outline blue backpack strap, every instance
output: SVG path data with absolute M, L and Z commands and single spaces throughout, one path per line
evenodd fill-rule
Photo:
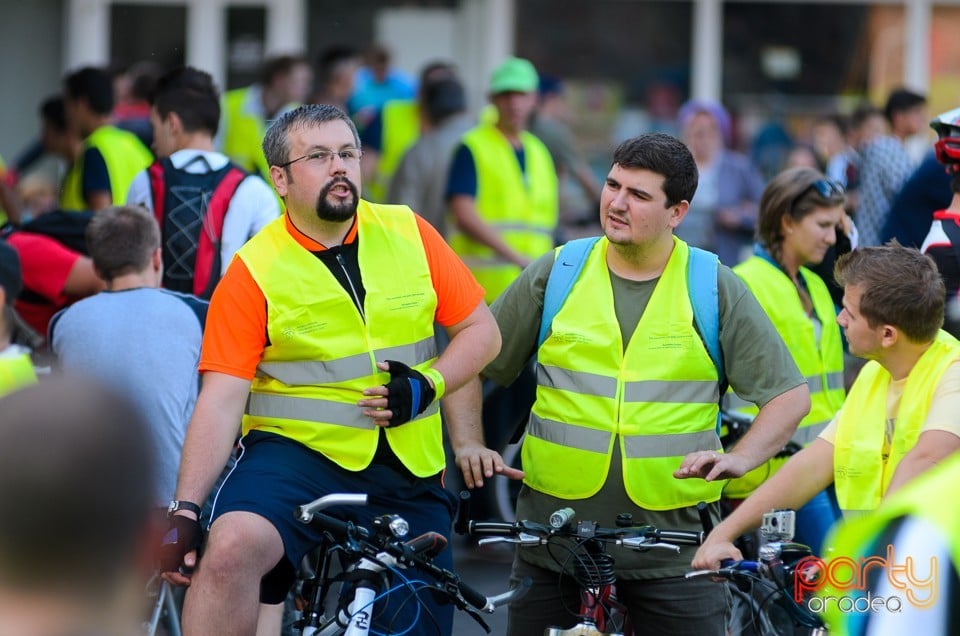
M 600 237 L 587 237 L 569 241 L 560 248 L 549 275 L 546 286 L 537 349 L 543 344 L 554 318 L 564 303 L 579 275 L 592 248 Z
M 719 297 L 717 280 L 719 260 L 715 254 L 690 246 L 689 251 L 688 274 L 688 288 L 695 322 L 709 354 L 717 369 L 720 386 L 725 386 L 725 379 L 723 355 L 720 343 Z

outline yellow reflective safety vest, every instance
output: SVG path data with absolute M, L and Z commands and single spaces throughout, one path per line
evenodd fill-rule
M 59 206 L 61 210 L 68 211 L 83 211 L 89 209 L 82 192 L 82 161 L 78 158 L 68 169 L 62 182 L 59 200 Z
M 84 151 L 91 147 L 96 148 L 103 157 L 109 176 L 112 199 L 115 206 L 125 203 L 130 186 L 137 174 L 149 166 L 153 161 L 153 155 L 133 133 L 106 124 L 97 129 L 87 137 L 84 143 Z M 78 177 L 77 182 L 77 190 L 80 200 L 84 201 L 82 185 Z M 79 175 L 83 173 L 83 154 L 75 163 L 80 164 Z M 82 209 L 90 207 L 84 202 Z
M 953 492 L 960 481 L 960 454 L 955 454 L 939 465 L 920 475 L 886 500 L 874 512 L 845 520 L 837 527 L 826 543 L 830 548 L 831 559 L 851 559 L 856 565 L 864 564 L 864 560 L 873 556 L 888 557 L 886 545 L 875 545 L 890 525 L 896 520 L 908 516 L 927 523 L 937 532 L 936 543 L 947 545 L 955 568 L 960 566 L 960 506 L 949 504 L 949 493 L 946 500 L 944 494 Z M 932 607 L 937 603 L 947 603 L 951 601 L 939 588 L 944 582 L 927 579 L 927 589 L 919 590 L 908 584 L 909 590 L 902 597 L 903 603 L 913 603 L 916 608 Z M 851 631 L 850 619 L 855 613 L 841 611 L 837 602 L 824 602 L 824 617 L 831 635 L 847 636 Z M 908 557 L 915 565 L 914 570 L 919 577 L 928 577 L 932 567 L 942 555 L 918 553 L 905 554 L 894 552 L 895 563 L 902 566 Z M 828 586 L 818 594 L 822 597 L 831 596 L 835 598 L 850 594 L 851 590 L 841 590 Z
M 575 284 L 553 321 L 550 334 L 538 350 L 537 393 L 522 450 L 526 484 L 533 489 L 564 499 L 584 499 L 597 493 L 606 480 L 613 451 L 621 454 L 626 492 L 637 505 L 652 510 L 674 509 L 718 500 L 723 482 L 708 482 L 698 479 L 677 480 L 672 475 L 688 452 L 721 449 L 716 427 L 719 397 L 718 373 L 695 327 L 686 279 L 689 250 L 685 243 L 674 237 L 674 249 L 625 352 L 615 312 L 606 257 L 609 241 L 602 237 L 593 247 Z
M 541 141 L 527 131 L 521 134 L 526 171 L 521 171 L 514 148 L 499 130 L 491 125 L 481 125 L 466 133 L 462 141 L 471 151 L 476 167 L 477 182 L 476 209 L 480 218 L 498 232 L 511 248 L 532 260 L 548 252 L 554 245 L 554 233 L 558 220 L 558 189 L 556 172 L 549 152 Z M 469 238 L 457 229 L 455 221 L 448 224 L 453 230 L 449 242 L 451 246 L 470 268 L 478 282 L 484 287 L 486 303 L 492 303 L 521 272 L 519 267 L 504 260 L 488 247 Z
M 887 389 L 891 378 L 889 372 L 876 361 L 869 361 L 860 372 L 840 412 L 834 450 L 834 479 L 839 506 L 845 513 L 874 510 L 879 504 L 901 459 L 915 446 L 928 413 L 935 389 L 947 368 L 960 357 L 960 343 L 951 335 L 941 330 L 936 339 L 920 358 L 908 375 L 901 399 L 888 458 L 883 460 L 885 430 Z
M 283 217 L 273 221 L 237 252 L 266 298 L 268 342 L 254 378 L 242 426 L 244 434 L 256 429 L 289 437 L 327 456 L 348 471 L 367 468 L 376 453 L 380 431 L 357 405 L 364 389 L 390 382 L 389 374 L 377 370 L 376 363 L 385 359 L 398 360 L 421 371 L 430 366 L 437 356 L 433 327 L 437 299 L 415 217 L 406 206 L 383 206 L 361 201 L 357 213 L 360 267 L 366 292 L 363 316 L 349 294 L 317 257 L 301 246 L 287 231 Z M 404 425 L 386 429 L 386 439 L 395 454 L 413 474 L 423 477 L 439 473 L 445 466 L 439 409 L 436 401 L 422 414 Z
M 813 303 L 813 310 L 821 324 L 821 336 L 818 344 L 812 323 L 805 312 L 793 282 L 777 265 L 761 256 L 754 256 L 732 268 L 755 296 L 782 338 L 799 369 L 806 379 L 811 395 L 811 410 L 799 424 L 791 440 L 801 446 L 806 446 L 816 438 L 830 422 L 844 401 L 843 351 L 840 329 L 836 321 L 836 311 L 827 286 L 817 274 L 804 267 L 799 270 Z M 730 480 L 725 487 L 723 495 L 733 498 L 745 498 L 786 462 L 786 458 L 774 458 L 739 478 Z M 732 392 L 727 396 L 736 410 L 755 415 L 758 411 L 757 406 L 740 399 Z
M 20 388 L 37 383 L 37 377 L 29 353 L 25 351 L 21 351 L 21 347 L 13 345 L 9 350 L 0 355 L 0 397 L 10 393 Z
M 391 180 L 407 150 L 416 142 L 420 135 L 420 117 L 418 103 L 414 100 L 391 100 L 385 103 L 381 111 L 381 147 L 375 176 L 370 184 L 365 185 L 365 193 L 369 193 L 369 200 L 377 202 L 385 202 L 388 188 Z
M 266 129 L 265 123 L 260 115 L 248 111 L 246 105 L 250 97 L 250 87 L 229 90 L 223 95 L 222 152 L 243 168 L 261 175 L 268 184 L 272 184 L 268 165 L 262 149 L 262 143 Z

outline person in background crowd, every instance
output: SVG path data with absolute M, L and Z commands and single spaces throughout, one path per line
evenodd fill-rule
M 152 501 L 154 457 L 146 427 L 134 405 L 137 396 L 122 396 L 84 377 L 48 378 L 40 384 L 23 388 L 0 399 L 0 548 L 0 634 L 15 636 L 53 636 L 68 635 L 127 636 L 138 633 L 143 616 L 145 583 L 153 565 L 153 547 L 156 543 Z
M 300 55 L 281 55 L 266 59 L 263 64 L 258 83 L 242 88 L 230 90 L 223 94 L 219 144 L 222 152 L 245 170 L 258 174 L 269 183 L 270 171 L 262 151 L 261 143 L 267 128 L 273 120 L 303 102 L 309 94 L 312 84 L 312 69 L 308 60 Z
M 134 64 L 125 69 L 118 69 L 113 78 L 115 98 L 112 120 L 117 127 L 134 133 L 146 147 L 153 148 L 153 133 L 150 121 L 150 105 L 156 86 L 157 80 L 162 73 L 161 67 L 153 61 L 145 60 Z
M 365 198 L 373 202 L 385 202 L 388 185 L 404 154 L 431 125 L 430 119 L 424 109 L 425 90 L 431 83 L 447 79 L 456 79 L 456 73 L 451 63 L 441 61 L 426 64 L 420 72 L 419 85 L 415 98 L 396 98 L 386 101 L 376 112 L 360 134 L 363 151 L 361 164 L 366 184 Z
M 876 246 L 880 244 L 882 231 L 889 215 L 894 198 L 913 169 L 913 165 L 900 141 L 886 133 L 886 124 L 882 112 L 868 104 L 857 109 L 852 118 L 852 123 L 860 155 L 859 184 L 854 220 L 859 231 L 860 244 L 864 246 Z
M 164 265 L 162 287 L 209 299 L 217 282 L 228 267 L 236 251 L 250 238 L 280 214 L 279 206 L 273 190 L 257 175 L 250 175 L 231 162 L 227 156 L 214 150 L 214 139 L 220 119 L 220 106 L 218 93 L 210 75 L 192 67 L 180 67 L 159 78 L 151 106 L 151 119 L 154 129 L 156 162 L 136 176 L 127 195 L 127 204 L 143 206 L 155 215 L 161 227 L 161 242 Z
M 502 62 L 492 73 L 488 89 L 489 98 L 497 112 L 496 123 L 482 123 L 465 134 L 453 157 L 446 189 L 452 220 L 450 245 L 467 264 L 486 292 L 486 303 L 492 303 L 531 261 L 541 256 L 553 247 L 553 237 L 558 221 L 558 190 L 556 170 L 546 145 L 528 131 L 530 117 L 535 107 L 539 80 L 536 70 L 528 60 L 513 57 Z
M 374 44 L 369 48 L 364 56 L 365 64 L 356 72 L 355 89 L 348 102 L 349 111 L 361 130 L 369 123 L 377 111 L 387 102 L 393 99 L 407 100 L 415 98 L 417 88 L 415 80 L 409 74 L 392 67 L 391 53 L 384 45 Z
M 37 379 L 30 356 L 30 349 L 17 343 L 17 332 L 20 328 L 20 321 L 14 308 L 14 300 L 22 288 L 22 280 L 19 261 L 16 251 L 0 239 L 0 397 L 19 388 L 35 383 Z
M 890 134 L 901 142 L 904 146 L 905 150 L 915 165 L 919 162 L 930 145 L 924 135 L 928 118 L 927 100 L 925 96 L 902 87 L 892 90 L 889 94 L 884 107 L 884 115 L 890 127 Z
M 550 152 L 557 173 L 560 196 L 560 213 L 565 226 L 582 222 L 585 213 L 589 213 L 599 199 L 601 187 L 591 168 L 577 148 L 568 122 L 571 117 L 565 95 L 565 88 L 559 79 L 541 75 L 538 93 L 538 105 L 531 119 L 530 132 L 544 143 Z M 570 196 L 571 182 L 575 183 L 578 196 Z M 574 203 L 574 208 L 562 205 L 571 199 Z M 589 214 L 589 220 L 593 222 L 593 214 Z
M 391 181 L 387 200 L 407 205 L 416 210 L 444 236 L 447 232 L 447 207 L 444 194 L 449 174 L 451 158 L 462 137 L 474 124 L 466 112 L 466 101 L 464 88 L 458 79 L 451 78 L 430 82 L 421 87 L 421 113 L 427 122 L 424 133 L 404 155 Z
M 185 431 L 199 391 L 198 363 L 207 303 L 193 296 L 159 289 L 163 270 L 159 229 L 153 216 L 140 206 L 109 207 L 94 216 L 87 228 L 87 241 L 95 269 L 106 284 L 106 290 L 81 300 L 56 314 L 49 326 L 49 342 L 58 369 L 70 377 L 92 377 L 136 399 L 136 405 L 147 422 L 157 457 L 154 502 L 156 506 L 165 506 L 173 497 Z
M 690 202 L 690 209 L 685 222 L 677 228 L 677 236 L 688 244 L 715 252 L 727 266 L 734 266 L 746 257 L 756 225 L 757 206 L 764 187 L 762 178 L 746 156 L 728 149 L 732 132 L 730 119 L 726 110 L 718 103 L 706 100 L 694 100 L 682 105 L 678 117 L 682 132 L 682 138 L 693 154 L 700 176 L 696 199 Z
M 806 379 L 811 395 L 811 408 L 791 438 L 793 449 L 799 450 L 812 442 L 834 417 L 844 400 L 844 355 L 841 334 L 833 301 L 827 286 L 807 265 L 819 263 L 836 241 L 837 228 L 849 220 L 844 211 L 843 188 L 815 169 L 802 167 L 787 170 L 776 176 L 765 188 L 760 204 L 754 256 L 733 268 L 758 300 L 787 346 L 800 371 Z M 816 555 L 828 530 L 841 515 L 831 488 L 818 494 L 797 513 L 796 541 L 809 545 Z M 743 500 L 783 465 L 786 459 L 774 458 L 742 477 L 728 481 L 723 495 L 729 499 Z M 746 404 L 731 392 L 728 406 L 750 413 L 756 413 L 756 406 Z
M 150 164 L 153 158 L 150 152 L 133 133 L 120 129 L 110 124 L 114 103 L 113 85 L 109 75 L 103 68 L 85 67 L 67 75 L 63 82 L 63 96 L 67 122 L 71 129 L 83 139 L 83 151 L 75 161 L 79 174 L 78 183 L 66 183 L 62 208 L 66 210 L 99 210 L 111 205 L 122 203 L 135 174 Z
M 355 75 L 361 63 L 360 53 L 349 47 L 335 46 L 325 50 L 317 57 L 314 73 L 316 88 L 309 102 L 320 104 L 328 104 L 336 106 L 342 110 L 347 111 L 347 103 L 355 88 Z

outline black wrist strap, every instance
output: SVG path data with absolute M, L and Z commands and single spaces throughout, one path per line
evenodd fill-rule
M 198 504 L 189 501 L 181 500 L 173 500 L 168 507 L 168 516 L 172 516 L 176 512 L 182 510 L 193 512 L 199 519 L 202 509 Z

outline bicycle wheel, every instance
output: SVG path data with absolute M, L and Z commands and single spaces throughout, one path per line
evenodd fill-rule
M 512 480 L 499 475 L 494 478 L 494 493 L 497 515 L 502 519 L 513 522 L 516 518 L 516 503 L 522 484 L 520 480 Z M 506 465 L 518 469 L 522 468 L 521 461 L 521 446 L 523 442 L 523 438 L 516 444 L 508 444 L 503 450 L 501 455 Z

